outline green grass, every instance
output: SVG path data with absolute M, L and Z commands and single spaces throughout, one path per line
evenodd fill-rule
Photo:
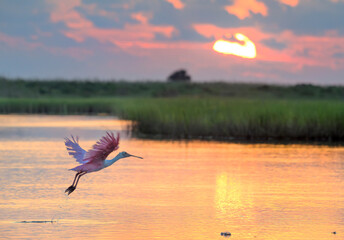
M 59 98 L 63 97 L 74 98 L 86 98 L 90 97 L 94 98 L 115 97 L 163 97 L 198 96 L 208 97 L 213 96 L 252 98 L 281 98 L 288 99 L 292 98 L 315 99 L 335 99 L 344 100 L 344 87 L 338 86 L 317 86 L 306 84 L 302 84 L 291 86 L 284 86 L 260 84 L 228 83 L 219 82 L 203 83 L 163 82 L 146 82 L 102 81 L 87 81 L 45 80 L 33 80 L 9 79 L 0 77 L 0 98 Z
M 221 139 L 269 140 L 267 139 L 292 140 L 344 140 L 344 104 L 336 101 L 282 100 L 266 100 L 215 98 L 180 98 L 178 99 L 160 99 L 156 101 L 149 99 L 142 101 L 140 107 L 129 107 L 126 111 L 124 117 L 135 121 L 134 129 L 138 132 L 150 135 L 158 135 L 175 138 L 202 138 L 207 137 Z
M 344 102 L 336 100 L 282 99 L 267 99 L 257 98 L 253 99 L 221 97 L 197 97 L 162 98 L 140 97 L 96 98 L 89 99 L 81 98 L 55 98 L 21 99 L 17 98 L 11 99 L 0 99 L 0 113 L 29 113 L 34 114 L 38 113 L 53 114 L 91 114 L 106 113 L 134 121 L 133 130 L 137 133 L 149 136 L 156 136 L 172 138 L 204 138 L 227 139 L 262 140 L 309 140 L 344 141 Z
M 248 84 L 215 82 L 211 83 L 153 82 L 95 81 L 35 80 L 9 79 L 0 77 L 0 114 L 17 113 L 42 114 L 85 114 L 89 115 L 103 113 L 119 116 L 124 119 L 133 120 L 133 132 L 151 137 L 156 136 L 171 138 L 203 138 L 226 139 L 264 140 L 311 140 L 344 141 L 344 87 L 338 86 L 317 86 L 306 84 L 302 84 L 291 86 L 283 86 L 260 84 Z
M 113 110 L 114 99 L 106 98 L 0 98 L 0 114 L 18 113 L 27 114 L 59 114 L 63 115 L 72 114 L 86 114 L 90 115 L 99 113 L 116 114 Z

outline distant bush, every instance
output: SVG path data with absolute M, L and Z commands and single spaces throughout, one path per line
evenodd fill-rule
M 171 82 L 189 82 L 191 81 L 191 77 L 187 74 L 186 70 L 182 69 L 180 70 L 178 70 L 174 72 L 169 76 L 167 80 Z

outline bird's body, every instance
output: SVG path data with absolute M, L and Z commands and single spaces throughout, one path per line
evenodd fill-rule
M 110 160 L 98 161 L 92 162 L 88 162 L 84 164 L 71 169 L 69 169 L 75 171 L 79 172 L 80 171 L 89 173 L 98 171 L 110 166 L 121 158 L 123 158 L 122 153 L 120 153 L 114 158 Z
M 79 180 L 81 176 L 85 175 L 86 173 L 95 172 L 110 166 L 114 163 L 120 159 L 132 156 L 134 157 L 141 158 L 124 152 L 120 152 L 114 159 L 106 160 L 107 156 L 113 151 L 118 149 L 119 145 L 119 133 L 116 139 L 112 133 L 107 132 L 107 136 L 102 137 L 88 152 L 81 148 L 78 142 L 78 137 L 74 138 L 72 135 L 71 139 L 65 137 L 65 144 L 70 155 L 74 157 L 77 162 L 82 164 L 69 170 L 77 171 L 73 183 L 70 187 L 66 189 L 68 195 L 75 190 Z

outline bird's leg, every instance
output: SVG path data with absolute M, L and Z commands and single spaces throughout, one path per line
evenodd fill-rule
M 73 181 L 73 183 L 70 187 L 65 190 L 65 192 L 68 192 L 68 195 L 74 191 L 75 190 L 75 186 L 74 185 L 76 181 L 76 179 L 79 179 L 79 177 L 82 172 L 78 172 L 78 174 L 77 172 Z
M 78 174 L 77 172 L 73 181 L 72 186 L 74 186 L 76 180 L 79 174 L 80 176 L 81 172 L 78 172 Z
M 82 172 L 78 177 L 75 184 L 74 189 L 76 188 L 79 181 L 80 177 L 86 174 L 86 172 Z

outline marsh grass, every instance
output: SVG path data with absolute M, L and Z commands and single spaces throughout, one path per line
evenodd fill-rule
M 112 109 L 113 109 L 112 105 L 113 101 L 112 99 L 100 98 L 89 99 L 83 98 L 4 98 L 0 99 L 0 114 L 16 113 L 37 114 L 59 114 L 63 115 L 70 114 L 93 114 L 104 113 L 113 114 Z
M 262 140 L 313 140 L 340 141 L 344 140 L 344 102 L 335 100 L 279 99 L 258 99 L 215 97 L 180 97 L 174 98 L 123 97 L 119 98 L 94 98 L 90 99 L 76 98 L 0 99 L 0 113 L 61 114 L 94 114 L 105 113 L 133 121 L 133 132 L 149 136 L 156 136 L 172 138 L 204 138 L 227 139 Z
M 291 86 L 283 86 L 260 84 L 249 84 L 216 82 L 208 83 L 184 83 L 105 81 L 92 81 L 36 80 L 8 79 L 0 76 L 0 114 L 14 113 L 45 114 L 85 114 L 89 115 L 100 114 L 116 115 L 124 119 L 133 120 L 132 130 L 142 135 L 172 138 L 200 138 L 262 140 L 274 139 L 289 140 L 313 140 L 340 141 L 344 140 L 344 86 L 316 86 L 308 84 L 302 84 Z
M 149 135 L 159 135 L 176 138 L 205 138 L 230 139 L 265 140 L 269 139 L 292 140 L 342 140 L 344 137 L 344 104 L 336 101 L 282 100 L 237 99 L 219 98 L 178 98 L 176 99 L 159 99 L 157 102 L 150 99 L 141 102 L 140 108 L 135 108 L 129 109 L 124 117 L 135 121 L 134 129 L 139 132 Z
M 84 98 L 125 97 L 168 97 L 195 96 L 201 96 L 206 97 L 213 96 L 251 98 L 284 98 L 288 99 L 292 98 L 333 99 L 344 99 L 344 86 L 317 86 L 309 84 L 302 84 L 285 86 L 279 85 L 214 82 L 189 82 L 185 83 L 181 82 L 156 82 L 152 81 L 142 82 L 110 81 L 82 80 L 45 80 L 29 79 L 25 80 L 21 79 L 11 79 L 0 77 L 0 97 L 5 98 L 59 98 L 63 97 L 72 98 L 78 97 Z

